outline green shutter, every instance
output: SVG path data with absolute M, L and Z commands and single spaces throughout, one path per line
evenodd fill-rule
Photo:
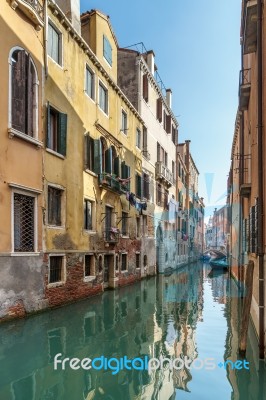
M 93 173 L 94 171 L 97 175 L 98 174 L 102 173 L 102 156 L 101 158 L 102 152 L 102 145 L 100 139 L 96 139 L 95 141 L 94 139 L 94 168 Z
M 59 113 L 58 119 L 59 125 L 58 150 L 59 153 L 65 156 L 66 156 L 67 135 L 67 114 L 61 113 Z
M 116 176 L 120 176 L 120 161 L 119 157 L 115 157 L 114 162 L 114 171 L 113 171 Z
M 112 149 L 111 147 L 109 148 L 105 151 L 105 170 L 104 172 L 111 174 L 112 172 Z
M 126 166 L 124 160 L 121 164 L 121 178 L 123 179 L 127 178 L 126 173 L 126 168 L 125 168 Z
M 51 144 L 50 140 L 51 138 L 51 134 L 50 127 L 51 129 L 50 114 L 50 105 L 48 101 L 47 108 L 47 128 L 46 135 L 47 133 L 46 140 L 46 146 L 47 148 L 51 148 Z

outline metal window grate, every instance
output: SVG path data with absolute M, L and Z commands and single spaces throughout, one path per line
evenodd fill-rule
M 21 194 L 15 193 L 14 196 L 14 252 L 34 252 L 34 204 L 35 199 L 34 197 L 26 196 Z
M 51 256 L 50 259 L 50 264 L 49 279 L 49 283 L 53 283 L 62 281 L 62 270 L 63 260 L 63 256 Z

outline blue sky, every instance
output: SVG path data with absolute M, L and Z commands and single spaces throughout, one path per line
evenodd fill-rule
M 154 49 L 158 71 L 166 88 L 170 87 L 173 92 L 173 110 L 179 122 L 179 142 L 191 139 L 191 152 L 200 173 L 199 186 L 199 195 L 205 197 L 206 215 L 211 214 L 214 207 L 220 207 L 226 199 L 219 199 L 226 191 L 227 176 L 229 171 L 232 139 L 234 131 L 234 125 L 238 102 L 238 84 L 240 65 L 240 28 L 241 0 L 168 0 L 164 1 L 154 0 L 136 0 L 129 2 L 118 0 L 81 0 L 81 12 L 92 9 L 99 9 L 109 16 L 120 47 L 125 47 L 139 42 L 143 42 L 147 50 Z

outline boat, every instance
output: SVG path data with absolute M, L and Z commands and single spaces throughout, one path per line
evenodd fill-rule
M 226 258 L 222 258 L 220 259 L 216 259 L 212 260 L 211 259 L 209 263 L 212 268 L 226 268 L 226 270 L 229 266 L 229 265 Z

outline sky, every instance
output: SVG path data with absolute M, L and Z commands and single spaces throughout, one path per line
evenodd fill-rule
M 240 30 L 241 0 L 167 0 L 163 1 L 155 0 L 136 0 L 129 2 L 118 0 L 81 0 L 81 12 L 93 9 L 97 9 L 108 15 L 120 47 L 126 47 L 143 41 L 147 50 L 153 50 L 155 54 L 155 62 L 165 87 L 172 89 L 172 109 L 179 123 L 179 142 L 191 139 L 191 153 L 200 173 L 199 180 L 199 196 L 204 198 L 206 218 L 212 214 L 215 207 L 220 208 L 225 202 L 227 178 L 229 172 L 231 155 L 231 147 L 234 131 L 234 126 L 238 103 L 238 90 L 240 63 Z

